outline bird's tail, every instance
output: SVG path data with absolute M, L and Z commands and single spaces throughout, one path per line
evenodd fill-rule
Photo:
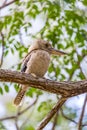
M 16 97 L 14 100 L 14 104 L 17 105 L 19 105 L 21 102 L 26 92 L 27 88 L 28 87 L 25 86 L 21 87 L 21 88 Z

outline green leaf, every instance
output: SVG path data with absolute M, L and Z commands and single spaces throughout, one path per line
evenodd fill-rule
M 8 56 L 7 55 L 9 51 L 7 49 L 4 53 L 4 56 Z
M 33 97 L 33 95 L 34 91 L 31 89 L 29 89 L 26 94 L 27 96 L 32 97 Z
M 28 125 L 30 126 L 26 126 L 25 128 L 22 129 L 25 130 L 35 130 L 33 126 L 32 125 Z
M 87 0 L 83 0 L 82 2 L 86 7 L 87 5 Z
M 9 92 L 9 88 L 6 84 L 4 87 L 4 88 L 6 92 Z
M 75 13 L 72 9 L 72 11 L 70 10 L 66 10 L 65 12 L 67 20 L 68 21 L 72 20 L 71 21 L 73 20 L 73 25 L 72 23 L 73 27 L 77 27 L 75 28 L 79 27 L 79 24 L 80 23 L 84 23 L 85 21 L 84 17 L 82 17 L 79 13 L 78 15 L 76 11 Z M 79 23 L 78 23 L 78 22 L 79 22 Z
M 18 84 L 14 84 L 14 87 L 17 92 L 19 91 L 19 85 Z
M 41 102 L 41 104 L 39 105 L 37 110 L 40 112 L 46 111 L 46 112 L 50 110 L 54 104 L 54 103 L 50 98 L 49 100 Z
M 32 97 L 33 97 L 33 94 L 36 94 L 39 95 L 37 96 L 42 95 L 42 91 L 35 88 L 29 88 L 29 89 L 26 94 L 27 96 Z
M 58 43 L 57 47 L 58 45 L 58 49 L 64 49 L 64 46 L 61 42 L 60 44 Z
M 0 94 L 3 95 L 3 90 L 0 86 Z
M 47 102 L 43 101 L 45 102 L 42 102 L 38 108 L 39 113 L 40 112 L 43 111 L 44 108 L 44 111 L 47 105 Z
M 0 22 L 0 32 L 2 30 L 3 26 L 3 22 L 1 20 Z
M 11 50 L 12 54 L 14 54 L 14 49 L 12 47 Z
M 75 3 L 76 0 L 64 0 L 65 2 L 73 4 L 71 3 Z

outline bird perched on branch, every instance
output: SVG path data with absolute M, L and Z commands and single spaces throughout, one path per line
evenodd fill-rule
M 43 77 L 47 71 L 50 61 L 50 56 L 53 55 L 63 55 L 67 53 L 54 49 L 48 41 L 46 41 L 39 39 L 40 40 L 36 40 L 31 46 L 30 45 L 29 52 L 23 61 L 21 72 L 26 72 L 24 73 L 32 74 L 38 77 Z M 20 91 L 18 93 L 14 101 L 15 106 L 16 105 L 19 105 L 26 92 L 28 88 L 28 85 L 21 85 Z

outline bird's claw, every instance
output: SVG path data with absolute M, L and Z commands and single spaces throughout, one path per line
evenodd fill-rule
M 31 74 L 33 77 L 37 78 L 36 74 L 32 73 Z

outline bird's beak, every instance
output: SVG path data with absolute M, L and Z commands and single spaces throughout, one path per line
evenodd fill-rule
M 68 54 L 62 51 L 57 50 L 53 48 L 50 48 L 49 50 L 52 55 L 65 55 Z

